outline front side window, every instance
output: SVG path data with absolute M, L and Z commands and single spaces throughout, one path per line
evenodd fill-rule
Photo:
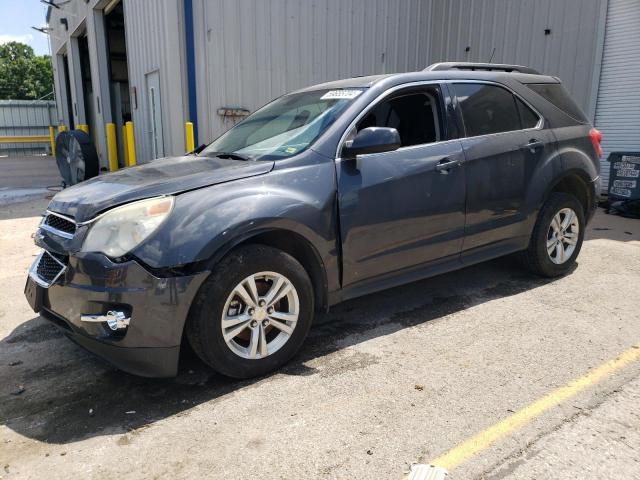
M 522 128 L 515 96 L 503 87 L 479 83 L 467 84 L 458 82 L 454 87 L 463 118 L 466 133 L 468 137 L 518 130 Z
M 363 89 L 316 90 L 286 95 L 277 99 L 260 109 L 232 128 L 208 146 L 199 154 L 206 156 L 230 155 L 253 160 L 275 160 L 290 157 L 307 149 L 364 90 Z
M 383 101 L 371 109 L 357 125 L 357 131 L 370 127 L 384 127 L 395 128 L 399 134 L 402 147 L 432 143 L 443 139 L 442 122 L 441 96 L 438 87 L 434 86 L 397 94 Z

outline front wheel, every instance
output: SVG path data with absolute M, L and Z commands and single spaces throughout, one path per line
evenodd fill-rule
M 187 338 L 193 349 L 203 361 L 222 374 L 235 378 L 249 378 L 265 374 L 283 365 L 297 352 L 306 337 L 313 318 L 313 291 L 311 282 L 305 270 L 293 257 L 282 251 L 271 247 L 259 245 L 249 245 L 240 248 L 223 260 L 201 288 L 195 300 L 186 329 Z
M 565 274 L 572 268 L 579 253 L 583 242 L 585 226 L 583 207 L 575 197 L 569 194 L 558 192 L 553 192 L 545 203 L 540 212 L 527 249 L 522 254 L 525 265 L 534 273 L 548 277 L 556 277 Z

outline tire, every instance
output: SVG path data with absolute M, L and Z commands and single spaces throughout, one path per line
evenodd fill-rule
M 580 251 L 583 241 L 585 229 L 585 219 L 582 205 L 575 197 L 566 193 L 552 192 L 540 211 L 532 233 L 528 248 L 520 255 L 525 266 L 532 272 L 538 275 L 550 278 L 561 276 L 571 270 Z M 557 243 L 551 254 L 547 249 L 547 242 L 553 242 L 555 237 L 553 228 L 551 224 L 555 217 L 560 213 L 560 218 L 568 218 L 562 216 L 562 212 L 568 212 L 567 208 L 574 212 L 578 229 L 576 242 L 572 251 L 562 256 L 558 256 Z M 566 232 L 568 237 L 576 227 Z M 565 239 L 573 242 L 573 237 Z M 565 248 L 570 245 L 562 243 Z M 561 263 L 556 263 L 561 260 Z
M 201 287 L 193 303 L 185 329 L 186 336 L 192 348 L 205 363 L 221 374 L 232 378 L 245 379 L 263 375 L 282 366 L 298 351 L 305 339 L 313 319 L 314 305 L 313 287 L 307 272 L 297 260 L 283 251 L 263 245 L 248 245 L 239 248 L 223 259 Z M 258 306 L 259 301 L 245 302 L 237 292 L 237 288 L 241 283 L 251 298 L 268 299 L 272 287 L 276 287 L 281 278 L 284 289 L 291 287 L 286 295 L 269 307 L 270 305 Z M 234 329 L 242 327 L 247 322 L 233 319 L 251 318 L 248 325 L 233 338 L 225 340 L 223 333 L 223 315 L 227 315 L 224 325 L 237 324 L 224 330 L 229 336 Z M 297 311 L 297 322 L 281 321 L 268 315 L 269 308 L 272 315 L 293 317 Z M 256 293 L 252 294 L 247 279 L 253 277 Z M 288 333 L 281 329 L 290 328 L 293 324 L 292 332 Z

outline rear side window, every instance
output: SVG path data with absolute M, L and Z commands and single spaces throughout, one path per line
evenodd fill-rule
M 506 89 L 493 85 L 456 83 L 454 86 L 458 103 L 461 109 L 466 133 L 468 137 L 518 130 L 522 128 L 515 97 Z
M 539 121 L 538 115 L 522 101 L 515 96 L 515 99 L 520 117 L 521 123 L 523 129 L 535 128 Z
M 546 84 L 525 84 L 529 88 L 563 111 L 575 120 L 582 123 L 588 123 L 588 120 L 578 105 L 575 103 L 561 83 Z

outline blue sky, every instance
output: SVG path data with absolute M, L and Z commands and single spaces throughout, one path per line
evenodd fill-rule
M 47 36 L 32 29 L 32 26 L 43 26 L 45 23 L 45 16 L 47 7 L 38 0 L 0 0 L 0 44 L 10 41 L 19 41 L 27 44 L 33 47 L 36 54 L 41 55 L 49 53 L 48 38 Z

